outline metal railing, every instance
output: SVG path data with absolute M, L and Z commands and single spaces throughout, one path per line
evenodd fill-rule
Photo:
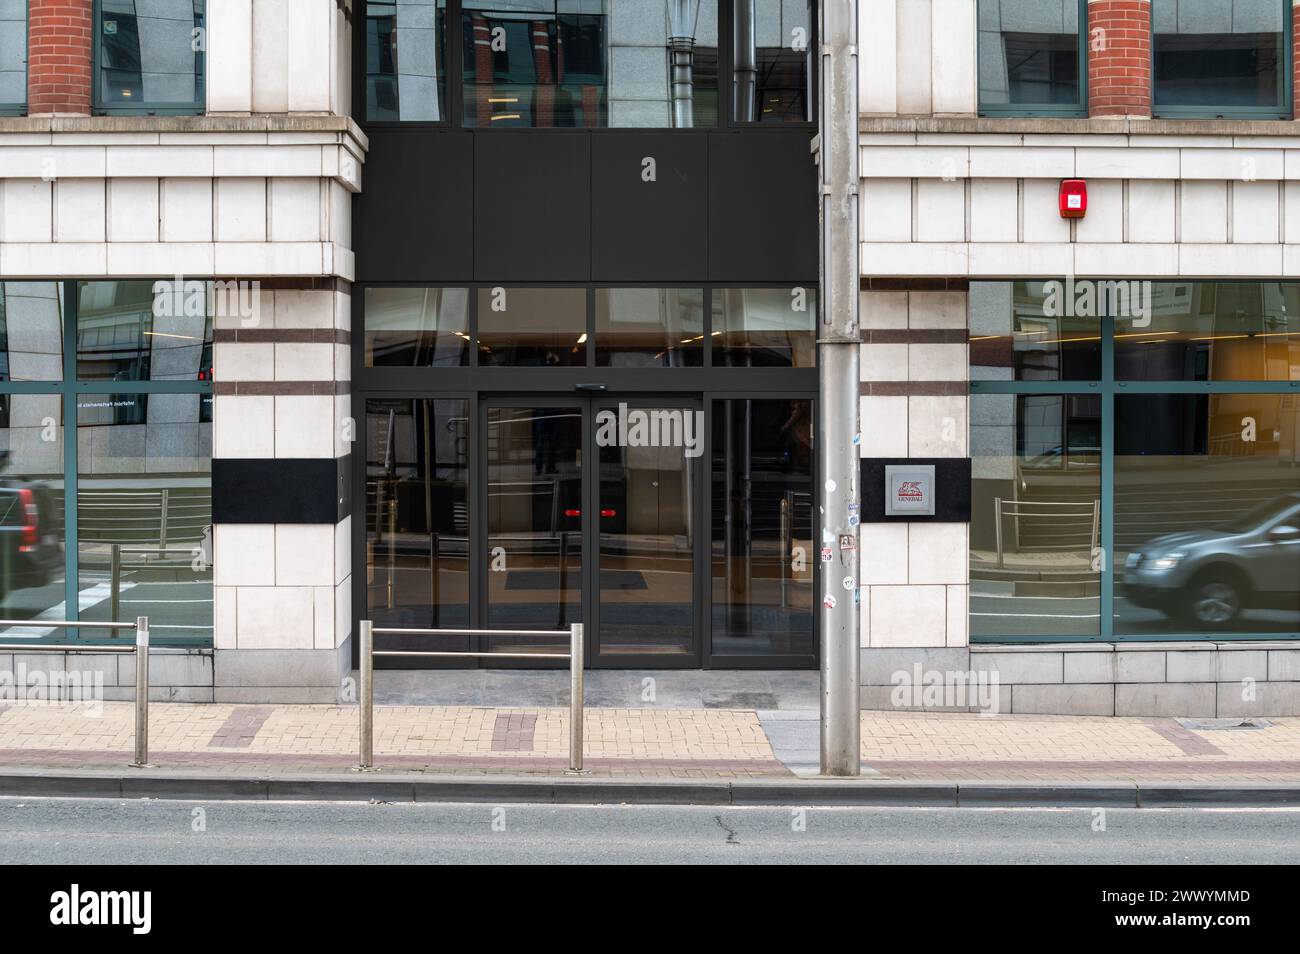
M 35 629 L 62 628 L 105 629 L 112 630 L 135 629 L 135 641 L 133 645 L 113 645 L 20 643 L 16 644 L 0 643 L 0 652 L 27 652 L 72 651 L 85 652 L 134 653 L 136 665 L 135 708 L 135 756 L 134 767 L 144 767 L 148 765 L 149 653 L 150 637 L 148 616 L 140 616 L 133 622 L 47 620 L 39 618 L 20 620 L 0 620 L 0 627 Z
M 1005 553 L 1003 525 L 1005 516 L 1013 518 L 1018 553 L 1035 551 L 1058 552 L 1072 549 L 1067 540 L 1059 539 L 1049 544 L 1021 544 L 1022 520 L 1042 518 L 1063 537 L 1072 534 L 1078 537 L 1087 534 L 1089 558 L 1097 552 L 1100 527 L 1100 500 L 1089 501 L 1055 502 L 1012 500 L 996 497 L 995 502 L 995 528 L 997 563 L 998 568 L 1005 568 Z
M 568 631 L 401 628 L 375 627 L 372 620 L 362 620 L 359 625 L 359 649 L 360 769 L 374 768 L 373 741 L 373 657 L 441 657 L 567 660 L 570 665 L 570 772 L 583 771 L 584 654 L 583 645 L 583 623 L 572 623 Z M 492 652 L 413 650 L 374 650 L 373 639 L 376 634 L 409 636 L 530 637 L 552 638 L 569 635 L 569 652 Z

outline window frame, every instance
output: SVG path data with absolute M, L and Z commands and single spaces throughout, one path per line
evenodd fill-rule
M 987 104 L 978 100 L 980 60 L 979 39 L 979 4 L 985 0 L 978 0 L 976 14 L 976 53 L 975 57 L 976 75 L 977 115 L 993 117 L 1027 117 L 1072 118 L 1087 117 L 1088 113 L 1089 32 L 1088 23 L 1088 0 L 1078 0 L 1079 11 L 1078 50 L 1078 77 L 1079 101 L 1076 105 L 1054 104 Z
M 463 120 L 464 108 L 462 18 L 462 0 L 447 0 L 447 41 L 445 105 L 444 120 L 371 120 L 367 114 L 366 31 L 368 0 L 358 0 L 360 29 L 353 29 L 352 92 L 354 118 L 364 129 L 404 129 L 469 133 L 505 133 L 534 132 L 556 135 L 619 133 L 670 133 L 685 135 L 704 135 L 743 130 L 749 132 L 785 131 L 805 129 L 814 131 L 818 128 L 819 102 L 819 57 L 811 54 L 808 92 L 810 121 L 774 123 L 740 122 L 735 119 L 732 71 L 734 24 L 734 0 L 718 0 L 719 32 L 719 54 L 718 121 L 712 125 L 682 129 L 670 126 L 547 127 L 525 126 L 498 127 L 466 125 Z M 809 51 L 818 50 L 818 17 L 813 15 Z
M 1295 632 L 1177 632 L 1154 634 L 1123 634 L 1115 632 L 1114 602 L 1118 579 L 1115 555 L 1115 405 L 1117 396 L 1151 394 L 1155 395 L 1202 394 L 1211 395 L 1252 394 L 1300 397 L 1300 381 L 1136 381 L 1117 379 L 1115 347 L 1116 317 L 1108 314 L 1098 317 L 1101 346 L 1101 376 L 1096 380 L 1056 381 L 970 379 L 969 392 L 971 399 L 983 395 L 1095 395 L 1101 399 L 1100 522 L 1099 548 L 1104 556 L 1100 573 L 1099 622 L 1097 635 L 970 635 L 971 644 L 1192 642 L 1280 640 L 1300 639 L 1300 625 Z M 1197 284 L 1258 283 L 1236 279 L 1193 279 Z
M 202 81 L 201 90 L 193 103 L 183 104 L 170 103 L 152 104 L 147 102 L 135 103 L 128 105 L 104 103 L 101 99 L 101 82 L 100 67 L 101 53 L 100 44 L 103 15 L 102 0 L 93 0 L 91 48 L 91 115 L 154 115 L 161 116 L 184 115 L 202 115 L 206 113 L 209 88 L 206 57 L 206 41 L 203 50 L 195 51 L 197 72 Z M 209 15 L 207 8 L 208 0 L 204 0 L 203 25 L 194 29 L 202 29 L 206 40 Z
M 1154 6 L 1158 0 L 1152 0 L 1152 11 L 1150 41 L 1150 79 L 1151 115 L 1153 119 L 1209 119 L 1292 120 L 1293 100 L 1294 49 L 1292 0 L 1273 0 L 1283 6 L 1282 17 L 1281 96 L 1277 107 L 1265 107 L 1167 106 L 1162 108 L 1157 101 L 1156 40 Z
M 92 278 L 66 279 L 25 279 L 24 283 L 57 285 L 62 295 L 61 322 L 63 338 L 62 379 L 55 381 L 22 381 L 0 380 L 0 395 L 58 395 L 61 399 L 61 423 L 63 446 L 64 607 L 66 620 L 80 620 L 79 591 L 78 491 L 81 479 L 78 469 L 78 403 L 83 396 L 126 394 L 196 394 L 213 398 L 214 390 L 211 381 L 81 380 L 77 378 L 77 336 L 80 285 L 84 282 L 100 282 L 106 279 Z M 115 641 L 108 631 L 73 627 L 62 634 L 32 639 L 32 646 L 93 646 Z M 213 636 L 174 636 L 155 633 L 152 638 L 155 645 L 210 648 L 215 637 L 215 616 Z

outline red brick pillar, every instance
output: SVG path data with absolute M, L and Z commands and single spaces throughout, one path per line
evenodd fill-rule
M 92 0 L 30 0 L 29 14 L 28 93 L 28 115 L 89 115 L 91 111 L 92 73 Z
M 1152 100 L 1152 28 L 1150 0 L 1088 0 L 1088 116 L 1127 116 L 1150 117 Z

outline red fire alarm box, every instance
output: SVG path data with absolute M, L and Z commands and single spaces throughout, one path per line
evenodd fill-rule
M 1081 218 L 1086 215 L 1087 207 L 1087 187 L 1086 180 L 1078 179 L 1061 180 L 1059 196 L 1059 210 L 1062 218 Z

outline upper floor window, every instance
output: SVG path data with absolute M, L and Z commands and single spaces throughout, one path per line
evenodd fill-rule
M 718 125 L 718 0 L 667 0 L 663 4 L 644 0 L 462 0 L 463 103 L 464 125 L 474 127 L 621 127 L 688 128 Z
M 434 122 L 444 120 L 447 43 L 447 0 L 404 0 L 400 2 L 367 2 L 366 7 L 365 34 L 367 117 L 372 121 L 415 121 Z
M 1290 2 L 1280 0 L 1152 0 L 1154 79 L 1153 111 L 1156 115 L 1177 117 L 1256 116 L 1263 118 L 1289 118 L 1290 60 Z
M 160 113 L 202 113 L 205 102 L 204 52 L 205 46 L 205 0 L 151 0 L 147 4 L 133 0 L 98 0 L 95 6 L 95 110 L 101 112 Z
M 0 0 L 0 115 L 21 113 L 26 102 L 27 72 L 27 13 L 25 0 Z
M 734 4 L 733 63 L 734 119 L 739 123 L 813 122 L 809 92 L 813 13 L 810 3 L 787 0 L 781 3 L 761 3 L 756 0 L 737 0 Z
M 1085 31 L 1080 26 L 1086 24 L 1086 3 L 1079 0 L 1040 0 L 1030 3 L 1013 0 L 978 0 L 978 68 L 980 112 L 989 114 L 1044 115 L 1086 115 L 1085 79 L 1086 75 Z

